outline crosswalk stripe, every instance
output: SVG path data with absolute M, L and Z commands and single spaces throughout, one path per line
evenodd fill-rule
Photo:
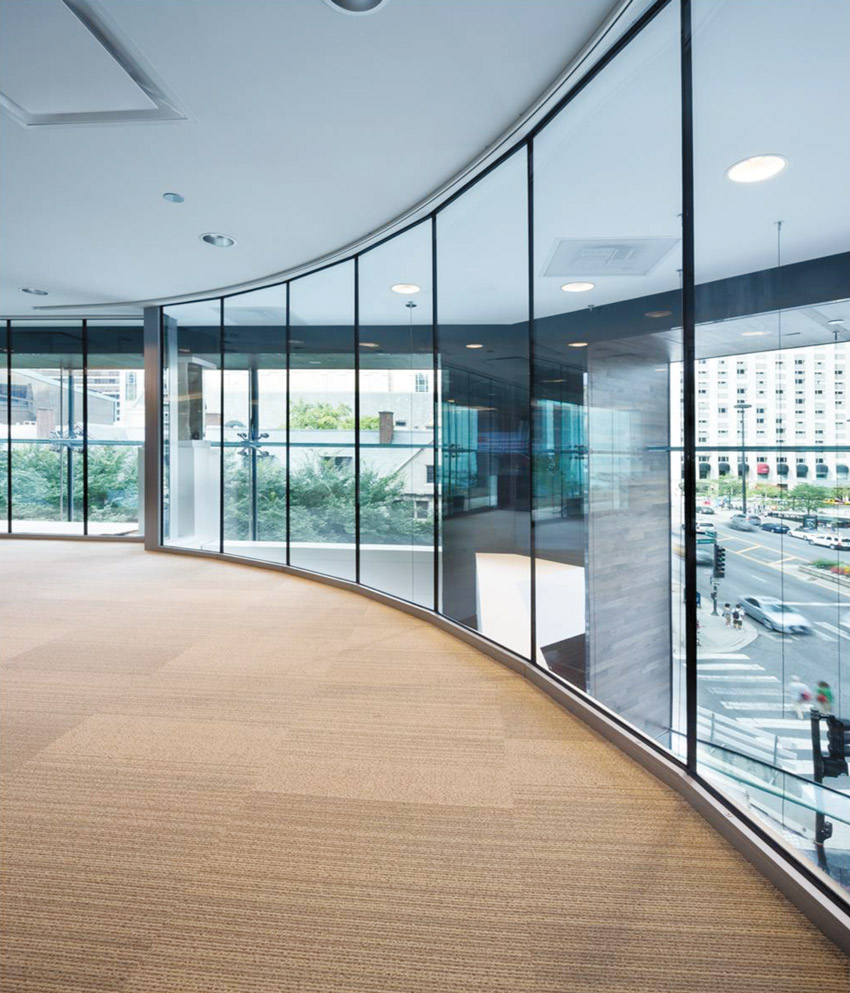
M 850 634 L 840 629 L 831 623 L 823 621 L 818 621 L 817 624 L 833 633 L 845 638 L 850 638 Z M 819 634 L 821 632 L 815 632 Z
M 833 643 L 837 642 L 838 639 L 819 631 L 816 630 L 812 632 L 819 638 L 827 641 Z
M 744 701 L 721 701 L 722 706 L 729 710 L 748 710 L 755 711 L 782 710 L 781 706 L 774 703 L 755 701 L 750 702 Z
M 765 671 L 762 666 L 754 663 L 732 662 L 715 662 L 704 664 L 698 658 L 697 668 L 698 674 L 707 671 L 733 671 L 756 670 Z
M 744 725 L 759 728 L 771 728 L 775 727 L 790 728 L 800 728 L 805 726 L 803 722 L 797 718 L 782 718 L 778 719 L 756 718 L 736 718 L 738 722 Z

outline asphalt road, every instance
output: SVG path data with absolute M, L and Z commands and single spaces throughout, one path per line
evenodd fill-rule
M 795 717 L 787 687 L 792 675 L 797 675 L 812 688 L 823 679 L 833 688 L 836 714 L 850 718 L 850 590 L 831 589 L 799 572 L 798 565 L 823 557 L 850 563 L 850 553 L 812 547 L 802 540 L 760 531 L 743 532 L 730 529 L 721 516 L 714 518 L 719 542 L 727 548 L 726 577 L 719 583 L 718 604 L 734 603 L 746 596 L 775 596 L 804 616 L 813 628 L 812 635 L 784 635 L 769 631 L 752 618 L 746 621 L 758 633 L 754 641 L 737 651 L 716 653 L 700 660 L 698 680 L 700 706 L 735 721 L 757 733 L 776 735 L 796 752 L 796 760 L 784 767 L 803 774 L 811 774 L 811 741 L 809 723 Z M 702 611 L 711 611 L 711 567 L 698 568 L 698 587 L 702 595 Z M 848 776 L 830 781 L 833 788 L 850 789 Z

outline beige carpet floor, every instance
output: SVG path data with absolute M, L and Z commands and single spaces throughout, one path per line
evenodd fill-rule
M 287 993 L 291 991 L 536 991 L 767 993 L 850 990 L 849 962 L 678 797 L 515 674 L 425 623 L 357 595 L 269 571 L 142 551 L 139 545 L 0 541 L 0 626 L 2 658 L 3 917 L 2 990 L 22 993 L 70 991 Z

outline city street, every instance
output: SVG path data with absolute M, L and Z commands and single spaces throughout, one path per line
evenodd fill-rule
M 850 560 L 848 553 L 815 547 L 800 539 L 763 531 L 741 532 L 728 527 L 728 516 L 721 513 L 714 517 L 718 542 L 727 549 L 726 577 L 718 583 L 718 612 L 726 601 L 734 605 L 746 596 L 776 597 L 803 616 L 812 628 L 813 634 L 778 634 L 748 616 L 743 625 L 757 636 L 742 648 L 725 651 L 722 647 L 700 648 L 698 706 L 760 733 L 778 736 L 783 747 L 793 750 L 796 758 L 781 762 L 783 768 L 808 776 L 812 773 L 810 723 L 795 716 L 787 686 L 793 674 L 814 690 L 818 680 L 825 680 L 833 690 L 835 714 L 850 717 L 850 591 L 803 574 L 798 567 L 817 559 Z M 711 566 L 698 567 L 698 585 L 701 595 L 700 618 L 711 614 Z M 832 787 L 850 791 L 850 777 L 829 780 Z M 711 629 L 722 641 L 724 630 L 713 620 Z

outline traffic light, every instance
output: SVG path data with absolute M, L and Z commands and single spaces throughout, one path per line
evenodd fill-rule
M 826 717 L 827 727 L 828 757 L 824 756 L 824 776 L 837 776 L 849 773 L 847 759 L 850 754 L 850 721 L 844 721 L 830 715 Z
M 713 577 L 717 579 L 725 578 L 726 572 L 726 547 L 715 544 L 714 549 L 714 560 Z

